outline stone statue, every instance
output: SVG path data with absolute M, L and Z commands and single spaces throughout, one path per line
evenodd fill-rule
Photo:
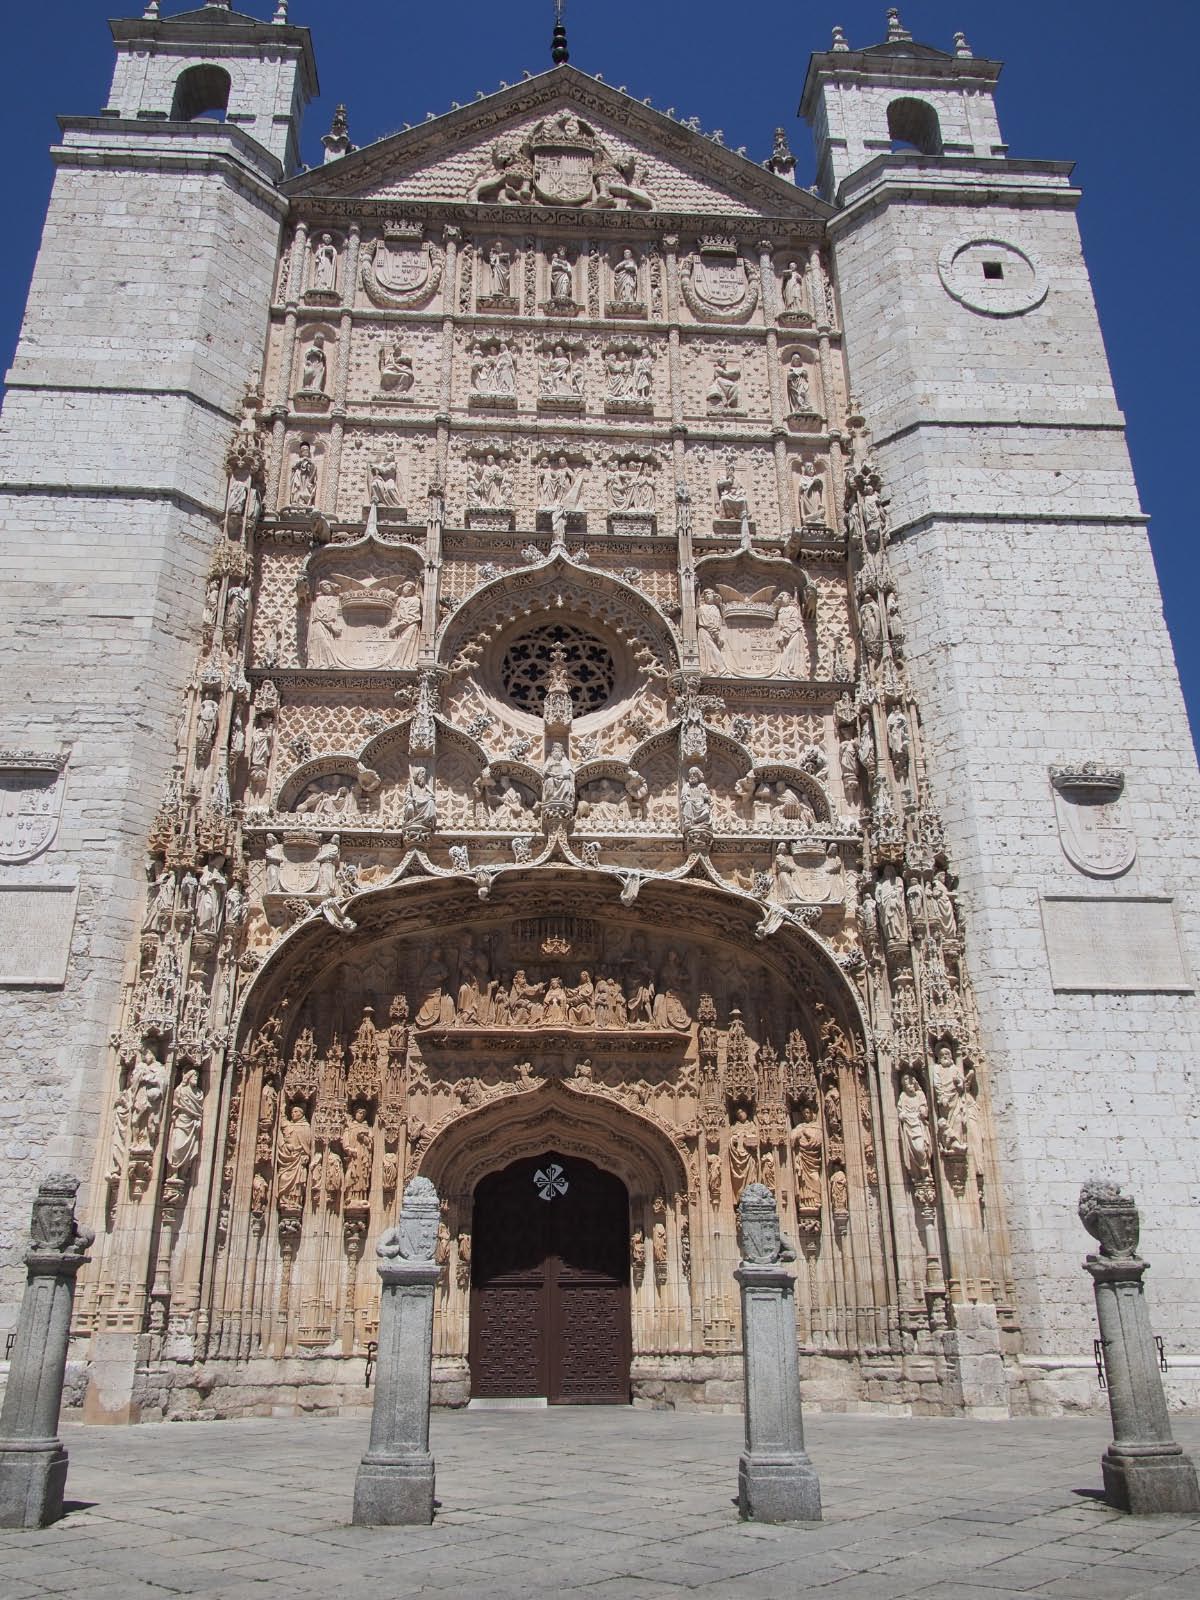
M 576 797 L 574 770 L 561 742 L 556 741 L 552 744 L 550 752 L 543 767 L 542 807 L 573 811 Z
M 334 898 L 337 893 L 337 874 L 340 863 L 340 835 L 334 833 L 327 842 L 319 848 L 314 859 L 318 871 L 313 892 L 322 899 Z
M 786 372 L 786 381 L 789 412 L 793 415 L 803 415 L 811 413 L 812 408 L 808 370 L 802 356 L 797 352 L 792 356 L 790 364 Z
M 554 463 L 548 456 L 542 456 L 539 466 L 538 486 L 539 506 L 546 509 L 559 509 L 570 511 L 578 509 L 584 482 L 583 470 L 571 468 L 567 456 L 561 454 Z
M 894 867 L 885 864 L 876 891 L 882 929 L 886 943 L 890 945 L 902 945 L 908 941 L 909 931 L 903 881 L 897 878 Z
M 756 1181 L 758 1175 L 759 1139 L 757 1125 L 751 1120 L 745 1107 L 738 1106 L 729 1137 L 728 1154 L 732 1187 L 735 1204 L 739 1200 L 748 1183 Z
M 737 1220 L 737 1234 L 740 1253 L 744 1262 L 765 1266 L 795 1260 L 795 1250 L 781 1235 L 775 1197 L 765 1184 L 754 1182 L 747 1186 L 738 1201 Z
M 380 461 L 369 463 L 369 500 L 371 504 L 387 507 L 398 508 L 404 506 L 404 498 L 400 485 L 396 462 Z
M 913 1183 L 930 1178 L 931 1166 L 930 1118 L 927 1099 L 912 1073 L 903 1073 L 901 1080 L 901 1088 L 897 1101 L 897 1112 L 903 1165 Z
M 701 591 L 697 608 L 697 622 L 700 672 L 706 675 L 723 675 L 729 671 L 723 650 L 723 637 L 724 621 L 723 608 L 718 592 L 711 587 Z
M 728 472 L 718 480 L 716 492 L 717 505 L 719 516 L 723 519 L 745 524 L 749 518 L 749 506 L 746 491 Z
M 196 737 L 196 754 L 198 762 L 205 764 L 213 749 L 219 720 L 219 708 L 217 700 L 206 696 L 201 702 L 197 718 Z
M 706 1165 L 707 1185 L 710 1204 L 715 1209 L 720 1207 L 723 1182 L 723 1168 L 719 1149 L 709 1148 L 706 1157 Z
M 337 281 L 338 251 L 329 233 L 323 233 L 313 252 L 313 274 L 311 287 L 318 292 L 336 292 Z
M 109 1183 L 118 1182 L 124 1173 L 129 1149 L 132 1096 L 130 1086 L 125 1086 L 117 1095 L 114 1103 L 112 1136 L 108 1169 L 104 1180 Z
M 773 861 L 772 870 L 775 899 L 785 903 L 812 899 L 811 895 L 807 893 L 803 872 L 795 856 L 800 846 L 795 842 L 782 841 L 777 845 Z
M 391 651 L 378 664 L 397 670 L 409 670 L 416 666 L 423 606 L 417 584 L 411 580 L 402 584 L 394 603 L 386 631 L 389 638 L 394 641 Z
M 321 394 L 325 392 L 327 377 L 327 360 L 324 349 L 324 336 L 318 333 L 305 353 L 303 360 L 301 386 L 303 391 L 312 394 Z
M 966 1107 L 967 1092 L 964 1072 L 949 1046 L 944 1044 L 938 1048 L 932 1075 L 935 1104 L 938 1112 L 937 1127 L 939 1146 L 945 1155 L 960 1156 L 966 1153 L 968 1146 L 968 1133 Z
M 382 1234 L 376 1246 L 376 1254 L 383 1259 L 398 1259 L 414 1261 L 434 1261 L 440 1222 L 440 1204 L 436 1189 L 427 1177 L 413 1177 L 405 1187 L 399 1224 Z
M 306 441 L 301 443 L 297 459 L 290 470 L 289 505 L 292 509 L 304 510 L 312 508 L 315 503 L 317 487 L 317 468 L 312 456 L 312 445 Z
M 445 992 L 444 986 L 450 974 L 444 962 L 442 947 L 434 947 L 421 973 L 419 982 L 420 998 L 414 1024 L 418 1028 L 429 1028 L 447 1020 L 451 1007 L 449 999 Z
M 280 1212 L 298 1212 L 303 1209 L 304 1194 L 313 1147 L 313 1133 L 303 1105 L 295 1102 L 290 1108 L 287 1119 L 280 1126 L 276 1152 L 276 1200 Z
M 276 835 L 269 833 L 266 837 L 264 855 L 266 870 L 266 893 L 282 893 L 282 870 L 285 863 L 285 852 Z
M 782 310 L 788 314 L 804 311 L 804 274 L 793 259 L 788 264 L 782 276 L 781 285 Z
M 549 265 L 550 298 L 554 303 L 569 304 L 573 299 L 573 271 L 569 260 L 560 248 L 555 248 Z
M 680 801 L 680 814 L 682 829 L 685 834 L 693 830 L 705 830 L 712 827 L 712 808 L 711 791 L 705 782 L 702 770 L 697 766 L 691 766 L 688 770 Z
M 226 883 L 226 879 L 220 868 L 221 857 L 215 856 L 201 869 L 196 898 L 195 925 L 197 933 L 216 935 L 220 930 Z
M 644 818 L 646 805 L 649 795 L 649 785 L 637 769 L 629 768 L 624 781 L 624 788 L 630 817 L 635 820 Z
M 511 298 L 511 281 L 512 257 L 501 239 L 496 239 L 489 250 L 488 260 L 491 276 L 491 293 L 494 298 Z
M 632 249 L 626 246 L 620 260 L 614 264 L 612 271 L 613 283 L 613 300 L 616 305 L 636 305 L 639 300 L 639 268 Z
M 402 818 L 402 827 L 405 834 L 413 834 L 424 838 L 436 828 L 436 798 L 430 786 L 428 769 L 422 765 L 415 765 L 411 768 L 406 790 Z
M 149 903 L 143 923 L 143 931 L 161 933 L 170 926 L 176 899 L 176 876 L 174 870 L 164 867 L 160 872 L 155 884 L 153 896 Z
M 347 1208 L 359 1208 L 369 1204 L 371 1184 L 373 1149 L 373 1135 L 364 1106 L 359 1105 L 346 1125 L 340 1138 L 345 1158 L 343 1194 Z
M 926 887 L 926 905 L 931 927 L 944 939 L 956 939 L 958 930 L 953 898 L 946 882 L 945 872 L 939 869 Z
M 203 1098 L 197 1069 L 189 1068 L 183 1072 L 174 1092 L 165 1156 L 167 1170 L 182 1177 L 187 1174 L 199 1153 L 203 1106 Z
M 557 398 L 574 398 L 582 393 L 582 375 L 562 344 L 553 347 L 552 353 L 545 359 L 542 374 L 542 393 Z
M 803 463 L 801 472 L 797 479 L 798 501 L 800 517 L 803 524 L 825 526 L 826 520 L 824 480 L 810 459 Z
M 130 1154 L 144 1158 L 151 1155 L 156 1144 L 162 1120 L 167 1084 L 167 1070 L 148 1047 L 142 1047 L 132 1072 L 129 1085 L 130 1099 Z
M 910 755 L 910 737 L 908 720 L 901 707 L 897 706 L 888 714 L 886 725 L 887 744 L 897 776 L 903 777 L 908 771 Z
M 779 653 L 777 675 L 783 677 L 802 678 L 808 672 L 805 613 L 794 592 L 780 590 L 775 603 L 776 625 L 776 642 Z
M 792 1153 L 796 1184 L 796 1210 L 819 1210 L 821 1203 L 821 1177 L 823 1158 L 822 1134 L 812 1105 L 805 1105 L 801 1110 L 799 1122 L 793 1130 L 791 1138 Z
M 404 353 L 402 341 L 397 338 L 381 345 L 378 353 L 379 385 L 382 390 L 389 392 L 408 393 L 414 386 L 415 378 L 412 359 Z
M 712 381 L 706 395 L 707 404 L 710 410 L 722 412 L 737 412 L 741 406 L 740 389 L 741 370 L 727 350 L 714 356 L 712 367 Z

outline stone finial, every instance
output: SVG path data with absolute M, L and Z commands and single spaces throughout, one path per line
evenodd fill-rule
M 795 183 L 796 160 L 790 148 L 785 129 L 778 126 L 774 131 L 773 150 L 766 163 L 767 167 L 778 176 Z
M 148 0 L 143 15 L 143 20 L 159 20 L 160 10 L 160 0 Z
M 842 27 L 835 25 L 832 30 L 832 38 L 831 49 L 835 52 L 847 52 L 850 48 Z
M 329 132 L 321 138 L 325 151 L 325 162 L 337 159 L 350 152 L 355 148 L 349 139 L 347 109 L 345 103 L 339 103 L 335 108 Z M 281 20 L 276 16 L 275 21 Z
M 954 53 L 956 58 L 969 59 L 973 57 L 973 52 L 963 32 L 959 31 L 954 34 Z
M 94 1241 L 94 1233 L 87 1229 L 80 1229 L 76 1221 L 74 1211 L 80 1180 L 69 1173 L 49 1175 L 40 1185 L 32 1207 L 30 1235 L 31 1255 L 58 1254 L 81 1256 Z
M 912 34 L 902 25 L 898 8 L 893 7 L 887 10 L 887 42 L 902 42 L 911 40 Z
M 436 1189 L 430 1180 L 424 1177 L 413 1177 L 404 1190 L 400 1221 L 380 1237 L 376 1249 L 377 1255 L 384 1260 L 433 1261 L 440 1215 L 440 1203 Z
M 775 1197 L 771 1190 L 761 1183 L 751 1183 L 743 1192 L 738 1204 L 737 1217 L 738 1240 L 743 1261 L 752 1265 L 768 1265 L 795 1260 L 795 1251 L 781 1235 Z
M 273 24 L 278 24 L 283 25 L 288 23 L 288 0 L 276 0 L 276 7 L 274 15 L 272 19 Z
M 1080 1193 L 1078 1213 L 1085 1228 L 1100 1244 L 1100 1256 L 1110 1259 L 1133 1259 L 1136 1255 L 1140 1229 L 1140 1218 L 1134 1197 L 1122 1193 L 1120 1185 L 1101 1179 L 1093 1178 L 1084 1183 Z

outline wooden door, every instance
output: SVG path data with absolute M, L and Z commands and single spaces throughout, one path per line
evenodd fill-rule
M 628 1199 L 623 1183 L 582 1159 L 549 1152 L 538 1158 L 521 1161 L 481 1181 L 476 1191 L 473 1228 L 470 1356 L 473 1395 L 484 1397 L 544 1396 L 552 1403 L 629 1403 L 630 1321 L 628 1266 Z

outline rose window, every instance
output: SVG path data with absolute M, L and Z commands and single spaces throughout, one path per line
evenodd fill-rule
M 540 716 L 552 674 L 568 688 L 576 717 L 598 711 L 610 701 L 614 693 L 616 669 L 611 652 L 603 642 L 580 627 L 564 622 L 535 627 L 511 641 L 500 663 L 500 676 L 504 694 L 513 705 L 533 716 Z

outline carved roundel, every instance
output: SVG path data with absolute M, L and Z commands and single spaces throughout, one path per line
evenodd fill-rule
M 977 238 L 947 245 L 939 255 L 938 268 L 942 284 L 950 296 L 972 310 L 996 317 L 1014 316 L 1033 309 L 1042 303 L 1048 291 L 1046 275 L 1032 254 L 1010 243 L 990 238 Z
M 499 664 L 499 678 L 504 697 L 519 710 L 538 717 L 553 671 L 561 673 L 569 690 L 576 717 L 601 710 L 613 699 L 616 685 L 616 667 L 611 651 L 603 641 L 577 623 L 558 622 L 532 627 L 510 641 Z

